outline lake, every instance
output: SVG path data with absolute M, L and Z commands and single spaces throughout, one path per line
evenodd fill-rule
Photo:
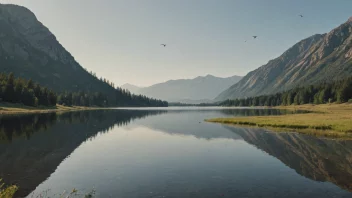
M 96 197 L 119 197 L 124 198 L 151 197 L 197 197 L 202 198 L 213 197 L 310 197 L 352 197 L 352 141 L 326 139 L 292 133 L 274 133 L 264 129 L 236 127 L 204 122 L 205 118 L 258 115 L 278 115 L 292 112 L 272 109 L 204 108 L 147 108 L 143 109 L 122 109 L 74 112 L 58 114 L 17 115 L 0 117 L 0 176 L 6 184 L 15 184 L 19 185 L 18 197 L 36 197 L 40 195 L 54 197 L 72 192 L 76 188 L 78 196 L 94 191 Z

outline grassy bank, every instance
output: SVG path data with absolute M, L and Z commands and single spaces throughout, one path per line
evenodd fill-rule
M 34 107 L 26 106 L 21 104 L 1 103 L 0 104 L 0 114 L 17 114 L 36 113 L 42 113 L 61 112 L 73 111 L 90 110 L 101 109 L 103 108 L 89 107 L 85 107 L 75 106 L 69 107 L 67 106 L 57 105 L 53 107 L 44 107 L 46 106 Z
M 309 105 L 287 106 L 277 107 L 281 109 L 298 110 L 304 110 L 309 111 L 312 113 L 283 115 L 273 116 L 255 116 L 243 117 L 221 118 L 216 118 L 207 120 L 205 121 L 211 122 L 227 124 L 242 125 L 254 127 L 259 127 L 289 131 L 294 131 L 302 133 L 320 136 L 335 137 L 352 137 L 352 104 L 326 104 L 322 105 Z
M 14 197 L 14 195 L 18 189 L 18 187 L 16 186 L 6 186 L 4 185 L 6 184 L 2 183 L 2 179 L 0 179 L 0 198 L 10 198 Z
M 17 192 L 19 188 L 15 185 L 7 186 L 6 187 L 4 183 L 2 183 L 2 181 L 0 178 L 0 198 L 12 198 L 16 196 L 16 192 Z M 88 193 L 80 192 L 76 189 L 74 188 L 71 192 L 67 191 L 65 191 L 61 194 L 56 197 L 62 198 L 65 197 L 65 198 L 80 197 L 89 198 L 93 198 L 95 195 L 95 190 L 92 190 L 92 191 Z M 47 190 L 37 195 L 32 194 L 31 197 L 50 198 L 48 197 L 51 197 L 46 194 L 51 190 Z

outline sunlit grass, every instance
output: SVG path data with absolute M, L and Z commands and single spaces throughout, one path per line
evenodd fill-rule
M 6 184 L 2 183 L 2 179 L 0 179 L 0 198 L 10 198 L 14 197 L 14 195 L 18 189 L 18 187 L 14 185 L 10 186 L 6 186 L 4 185 Z
M 335 137 L 352 137 L 352 104 L 326 104 L 322 105 L 308 105 L 280 107 L 281 108 L 295 110 L 306 110 L 311 111 L 311 113 L 299 114 L 293 114 L 273 116 L 255 116 L 243 117 L 221 118 L 216 118 L 207 120 L 205 121 L 219 123 L 241 125 L 269 128 L 284 129 L 292 131 L 292 130 L 303 133 L 313 135 Z
M 101 109 L 103 108 L 91 107 L 71 106 L 70 107 L 61 105 L 57 105 L 53 107 L 44 107 L 46 106 L 34 107 L 26 106 L 21 104 L 1 103 L 0 104 L 0 114 L 13 114 L 32 113 L 42 113 L 61 112 L 71 111 L 88 110 Z
M 90 191 L 92 192 L 86 193 L 80 192 L 80 191 L 74 188 L 70 191 L 65 191 L 59 194 L 50 195 L 50 190 L 47 190 L 42 192 L 38 194 L 33 194 L 29 195 L 30 197 L 31 198 L 91 198 L 95 197 L 95 190 Z

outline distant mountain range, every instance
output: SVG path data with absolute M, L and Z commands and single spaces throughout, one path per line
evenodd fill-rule
M 170 80 L 166 82 L 160 83 L 147 87 L 139 87 L 134 85 L 128 84 L 121 86 L 121 88 L 128 89 L 131 93 L 146 95 L 146 96 L 166 100 L 170 102 L 179 102 L 191 104 L 194 103 L 203 103 L 212 102 L 215 97 L 235 83 L 239 81 L 242 77 L 238 76 L 234 76 L 226 78 L 217 77 L 210 75 L 205 76 L 200 76 L 193 79 L 188 79 Z
M 241 98 L 269 94 L 286 90 L 296 87 L 342 79 L 352 75 L 352 16 L 348 21 L 326 34 L 318 34 L 310 37 L 299 42 L 285 52 L 280 56 L 255 70 L 250 72 L 237 83 L 233 85 L 216 97 L 217 101 L 228 99 Z
M 129 90 L 131 93 L 138 93 L 140 89 L 141 91 L 142 87 L 140 87 L 127 83 L 123 85 L 122 84 L 121 88 Z

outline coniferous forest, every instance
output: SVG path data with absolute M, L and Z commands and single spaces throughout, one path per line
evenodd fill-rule
M 97 106 L 101 107 L 110 106 L 124 106 L 147 107 L 167 107 L 168 103 L 165 101 L 154 99 L 149 98 L 145 96 L 132 94 L 126 90 L 122 89 L 115 92 L 116 98 L 117 103 L 111 102 L 107 96 L 100 92 L 86 93 L 82 91 L 76 92 L 64 92 L 58 96 L 58 104 L 69 106 Z
M 295 88 L 287 91 L 270 95 L 265 95 L 254 97 L 250 97 L 241 99 L 227 100 L 219 104 L 222 106 L 277 106 L 284 105 L 284 106 L 293 104 L 297 105 L 308 104 L 322 104 L 336 102 L 338 103 L 351 102 L 352 98 L 352 77 L 331 83 L 323 83 L 321 84 Z
M 100 92 L 83 92 L 85 91 L 56 93 L 53 91 L 32 81 L 21 78 L 16 78 L 13 73 L 8 74 L 0 73 L 0 102 L 17 103 L 21 103 L 28 106 L 55 106 L 57 103 L 62 105 L 71 106 L 97 106 L 101 107 L 116 106 L 138 106 L 153 107 L 168 106 L 168 102 L 149 98 L 145 96 L 132 94 L 127 90 L 116 88 L 114 93 L 108 96 Z M 114 86 L 106 82 L 110 87 Z
M 1 85 L 0 95 L 1 101 L 11 103 L 21 103 L 28 106 L 55 106 L 57 102 L 57 94 L 45 87 L 40 86 L 39 84 L 35 83 L 31 80 L 26 80 L 22 78 L 16 78 L 12 72 L 8 75 L 4 74 L 5 73 L 0 73 L 0 87 Z

